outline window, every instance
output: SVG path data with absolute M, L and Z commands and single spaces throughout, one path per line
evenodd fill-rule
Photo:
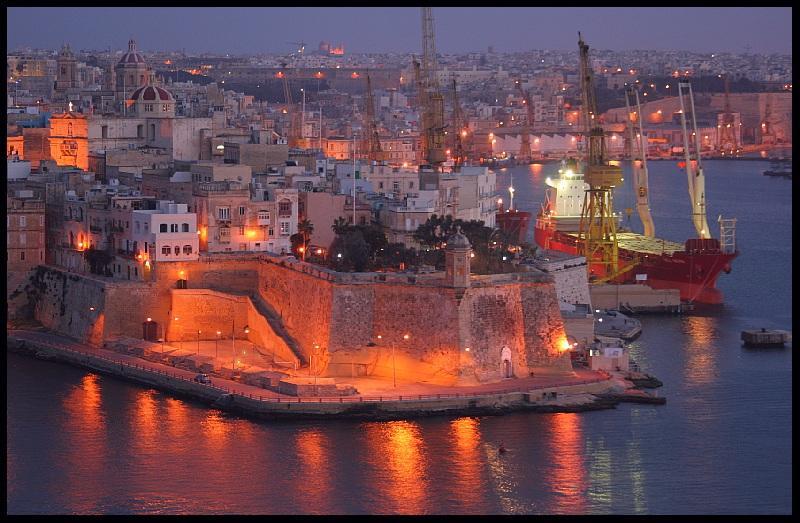
M 67 135 L 70 137 L 74 136 L 73 135 L 73 125 L 72 123 L 68 123 L 67 130 Z
M 144 128 L 143 124 L 139 124 L 138 126 L 137 124 L 137 138 L 143 138 L 144 136 Z
M 279 207 L 278 211 L 280 217 L 286 217 L 291 216 L 292 204 L 290 200 L 281 200 L 279 203 Z
M 383 189 L 384 188 L 384 184 L 383 182 L 379 182 L 379 189 Z
M 181 228 L 183 233 L 184 232 L 189 232 L 189 224 L 187 223 L 182 223 Z
M 26 245 L 26 233 L 22 232 L 19 235 L 19 242 L 20 246 L 22 246 Z
M 144 108 L 145 112 L 153 112 L 153 104 L 144 104 Z
M 163 104 L 162 107 L 163 112 L 168 112 L 169 110 L 169 104 Z
M 26 225 L 26 216 L 22 215 L 20 215 L 19 218 L 19 226 L 21 227 L 25 227 Z
M 136 232 L 140 232 L 140 223 L 139 221 L 135 221 L 135 230 Z
M 144 252 L 147 253 L 148 251 L 148 243 L 145 242 L 144 245 Z
M 240 216 L 244 216 L 246 212 L 246 208 L 244 206 L 240 206 L 239 209 L 239 214 Z
M 25 253 L 26 252 L 22 251 L 20 253 L 20 260 L 23 261 L 25 260 Z
M 400 184 L 398 181 L 394 181 L 393 184 L 393 191 L 395 192 L 399 192 L 400 188 Z
M 155 124 L 150 124 L 149 131 L 149 139 L 150 141 L 154 141 L 155 140 L 156 132 L 156 128 Z
M 219 241 L 225 243 L 229 243 L 230 241 L 230 228 L 228 227 L 220 227 L 219 230 Z
M 161 233 L 165 233 L 168 232 L 168 228 L 167 224 L 160 224 L 160 229 L 159 229 Z
M 261 221 L 269 221 L 270 219 L 270 215 L 268 211 L 259 211 L 258 214 L 258 220 Z
M 180 247 L 181 246 L 177 245 L 174 247 L 174 251 L 176 255 L 179 255 L 181 251 L 180 252 Z
M 290 223 L 287 221 L 281 221 L 280 224 L 280 231 L 281 235 L 289 235 L 290 233 Z
M 219 220 L 230 220 L 230 208 L 228 207 L 218 207 L 217 210 L 218 211 L 217 216 Z
M 409 183 L 409 189 L 413 189 L 414 187 L 414 183 L 415 182 L 411 181 Z
M 171 253 L 171 248 L 168 246 L 163 246 L 162 249 L 162 254 L 165 255 L 170 255 Z
M 273 228 L 269 228 L 268 231 L 268 235 L 270 236 L 274 236 L 274 230 Z
M 170 224 L 170 232 L 174 233 L 178 232 L 178 224 Z
M 108 127 L 107 125 L 103 125 L 101 128 L 101 137 L 105 139 L 108 138 Z
M 240 226 L 239 229 L 239 235 L 244 235 L 245 233 L 245 228 L 244 226 Z
M 183 249 L 183 253 L 186 254 L 191 254 L 192 252 L 192 246 L 190 245 L 184 245 Z

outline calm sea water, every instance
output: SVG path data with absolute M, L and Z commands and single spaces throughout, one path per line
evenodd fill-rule
M 792 262 L 791 182 L 761 176 L 768 163 L 711 161 L 706 163 L 709 216 L 738 217 L 737 240 L 741 253 L 731 274 L 719 278 L 728 303 L 721 311 L 684 317 L 642 317 L 643 334 L 633 345 L 633 357 L 665 383 L 666 406 L 622 405 L 614 410 L 574 414 L 516 414 L 494 417 L 435 418 L 389 422 L 258 422 L 242 419 L 142 387 L 66 366 L 11 354 L 7 355 L 7 512 L 16 513 L 586 513 L 791 513 L 792 483 L 792 350 L 747 350 L 740 346 L 739 331 L 756 327 L 791 329 Z M 680 241 L 692 233 L 685 177 L 672 161 L 650 163 L 653 212 L 659 237 Z M 557 165 L 513 169 L 518 207 L 537 211 L 545 178 Z M 498 173 L 498 187 L 507 187 L 510 171 Z M 631 206 L 624 191 L 616 197 L 617 207 Z M 501 457 L 496 450 L 501 441 L 510 451 Z

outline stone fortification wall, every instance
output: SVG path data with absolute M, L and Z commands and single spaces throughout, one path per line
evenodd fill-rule
M 199 340 L 217 340 L 217 331 L 221 332 L 220 339 L 230 340 L 233 331 L 236 338 L 246 339 L 261 348 L 263 352 L 274 354 L 276 360 L 299 365 L 299 361 L 284 339 L 275 333 L 266 318 L 258 312 L 249 297 L 218 292 L 206 289 L 171 289 L 173 316 L 167 327 L 167 341 L 196 340 L 200 331 Z M 244 330 L 245 326 L 249 327 L 247 334 Z
M 143 311 L 153 308 L 153 298 L 152 285 L 136 282 L 115 282 L 109 279 L 75 274 L 54 267 L 40 266 L 32 275 L 26 291 L 28 303 L 19 306 L 17 313 L 30 315 L 50 330 L 93 344 L 99 344 L 107 337 L 123 334 L 141 338 L 142 331 Z
M 162 263 L 157 269 L 157 282 L 120 282 L 47 270 L 36 285 L 42 288 L 36 307 L 36 316 L 46 327 L 77 338 L 97 342 L 108 336 L 142 337 L 142 324 L 148 316 L 165 328 L 169 341 L 185 335 L 194 340 L 200 328 L 202 339 L 214 339 L 217 329 L 229 337 L 233 318 L 238 330 L 249 324 L 253 343 L 276 350 L 276 357 L 310 362 L 320 375 L 381 374 L 399 371 L 405 379 L 446 376 L 490 381 L 502 377 L 504 357 L 509 358 L 513 375 L 522 377 L 539 368 L 570 369 L 561 352 L 566 339 L 552 279 L 539 273 L 522 273 L 474 278 L 472 287 L 462 291 L 442 286 L 440 278 L 424 277 L 337 274 L 284 258 L 236 255 L 213 257 L 185 263 Z M 187 280 L 187 290 L 176 290 L 178 279 Z M 256 307 L 247 295 L 253 296 L 261 304 Z M 87 309 L 94 302 L 97 311 Z M 272 315 L 271 323 L 262 314 Z

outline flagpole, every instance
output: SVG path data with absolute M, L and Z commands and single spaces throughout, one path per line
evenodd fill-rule
M 353 135 L 353 223 L 352 221 L 354 227 L 356 224 L 356 204 L 355 202 L 356 194 L 356 138 L 355 140 L 356 135 L 354 130 Z

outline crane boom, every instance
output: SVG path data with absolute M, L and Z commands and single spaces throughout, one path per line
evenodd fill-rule
M 648 170 L 647 172 L 645 137 L 642 127 L 641 109 L 638 91 L 630 85 L 626 88 L 626 107 L 628 114 L 628 123 L 630 152 L 637 202 L 636 207 L 644 228 L 644 235 L 648 237 L 655 237 L 655 231 L 653 219 L 650 210 L 649 201 Z M 635 99 L 635 111 L 631 110 L 631 99 Z M 638 122 L 638 129 L 635 127 Z
M 688 187 L 692 209 L 692 222 L 700 238 L 706 239 L 711 237 L 706 215 L 705 188 L 705 180 L 700 155 L 700 143 L 697 128 L 694 103 L 691 85 L 688 81 L 678 81 L 678 91 L 681 108 L 681 119 Z M 684 102 L 684 89 L 687 93 L 689 98 L 689 106 L 692 116 L 692 134 L 695 138 L 692 144 L 694 148 L 694 160 L 690 148 L 690 139 L 687 127 L 687 108 Z

